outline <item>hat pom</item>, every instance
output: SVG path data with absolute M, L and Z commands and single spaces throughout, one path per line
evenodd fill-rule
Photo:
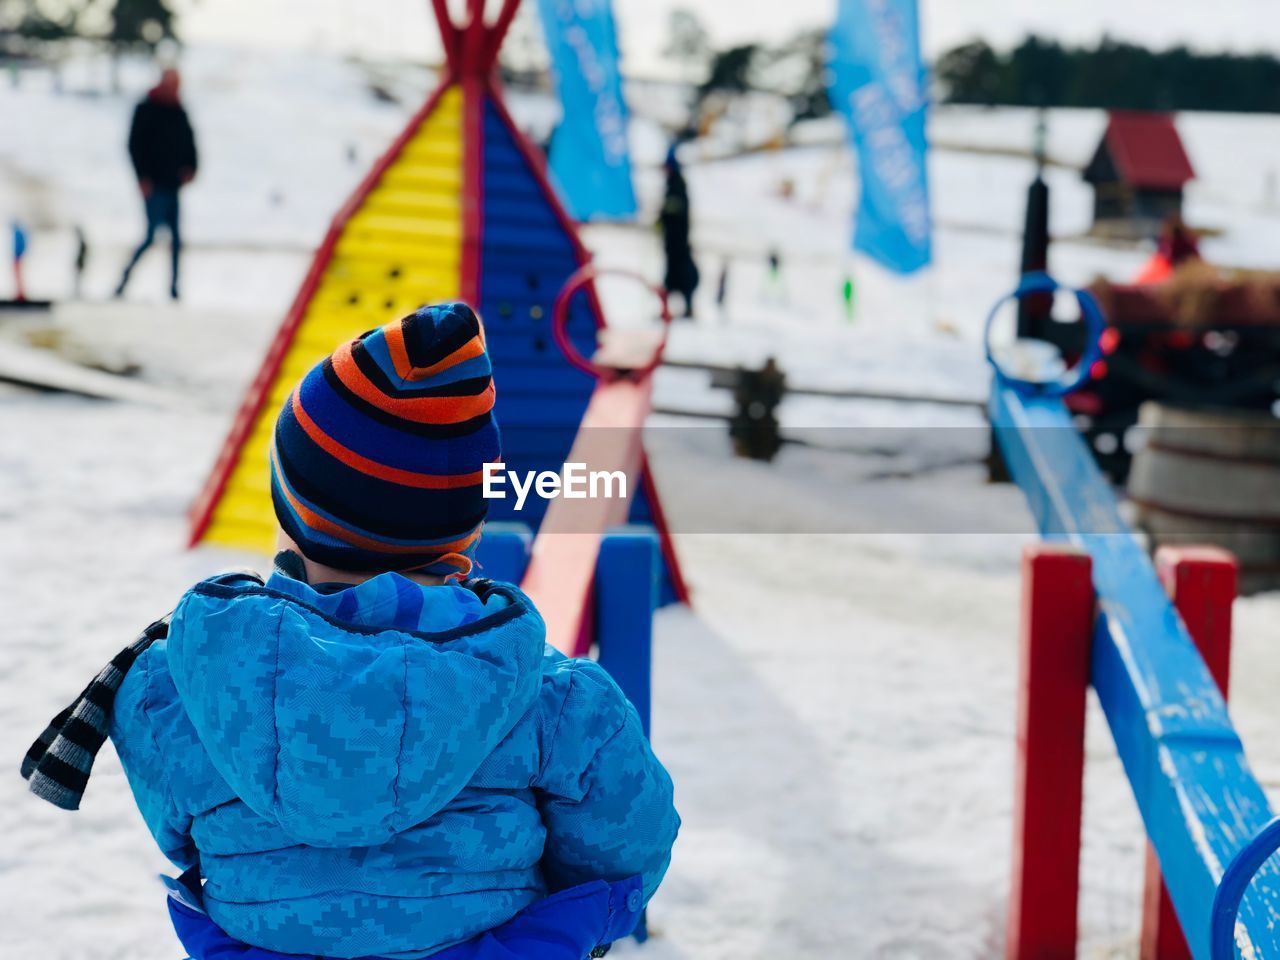
M 482 323 L 472 309 L 465 303 L 456 301 L 423 307 L 400 322 L 401 333 L 410 368 L 407 380 L 419 380 L 434 374 L 449 357 L 470 346 L 469 353 L 473 356 L 482 354 L 485 346 Z

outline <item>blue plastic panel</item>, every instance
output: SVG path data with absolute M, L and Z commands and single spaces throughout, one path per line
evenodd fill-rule
M 510 470 L 558 469 L 567 457 L 594 386 L 594 379 L 568 365 L 552 336 L 552 308 L 557 294 L 579 265 L 573 243 L 558 220 L 537 179 L 490 100 L 484 106 L 483 215 L 480 266 L 480 310 L 485 321 L 497 395 L 495 413 L 504 431 L 504 457 Z M 577 297 L 571 308 L 568 330 L 577 348 L 589 356 L 595 351 L 597 322 L 586 297 Z M 537 529 L 545 512 L 547 501 L 531 497 L 517 515 L 513 499 L 493 501 L 490 514 L 494 520 L 518 520 Z
M 519 583 L 528 565 L 533 537 L 532 531 L 524 524 L 500 521 L 487 523 L 481 540 L 477 548 L 475 558 L 477 568 L 474 575 L 496 580 Z
M 579 267 L 575 247 L 493 104 L 487 100 L 484 107 L 483 210 L 480 268 L 480 313 L 484 318 L 497 395 L 495 413 L 503 429 L 504 458 L 512 471 L 559 469 L 569 453 L 596 381 L 568 364 L 555 344 L 551 330 L 553 302 L 567 280 Z M 568 331 L 579 352 L 589 357 L 595 352 L 597 319 L 586 296 L 578 295 L 571 304 Z M 548 504 L 532 497 L 518 514 L 512 498 L 492 502 L 490 516 L 494 521 L 517 520 L 538 529 Z M 652 510 L 642 489 L 633 499 L 631 522 L 650 523 Z M 664 603 L 675 597 L 669 577 L 664 575 L 660 593 Z

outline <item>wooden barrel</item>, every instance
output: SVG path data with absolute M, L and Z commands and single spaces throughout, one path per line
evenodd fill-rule
M 1140 407 L 1136 451 L 1127 486 L 1138 526 L 1150 535 L 1153 547 L 1169 543 L 1200 543 L 1217 545 L 1233 552 L 1240 563 L 1240 585 L 1242 594 L 1280 588 L 1280 420 L 1261 412 L 1188 410 L 1149 401 Z

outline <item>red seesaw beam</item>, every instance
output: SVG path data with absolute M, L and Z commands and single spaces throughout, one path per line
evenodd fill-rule
M 551 501 L 541 524 L 521 586 L 541 612 L 547 625 L 547 639 L 555 648 L 571 656 L 586 656 L 590 647 L 588 612 L 599 549 L 608 528 L 625 523 L 641 479 L 643 426 L 652 404 L 652 377 L 646 376 L 600 382 L 593 392 L 566 463 L 585 464 L 588 471 L 617 471 L 626 477 L 626 497 L 557 498 Z
M 606 495 L 572 499 L 562 496 L 551 501 L 540 526 L 521 585 L 545 617 L 548 643 L 569 656 L 586 656 L 592 643 L 589 614 L 597 562 L 604 535 L 610 527 L 625 523 L 643 477 L 647 477 L 642 430 L 652 407 L 652 375 L 660 362 L 672 319 L 665 290 L 651 287 L 642 277 L 629 271 L 606 271 L 635 279 L 656 294 L 661 304 L 662 334 L 655 347 L 634 336 L 600 348 L 592 360 L 580 355 L 567 332 L 569 304 L 578 291 L 595 298 L 594 281 L 602 272 L 588 262 L 567 280 L 553 305 L 552 329 L 556 342 L 571 366 L 598 378 L 565 465 L 583 465 L 587 472 L 625 477 L 625 496 Z M 650 486 L 650 501 L 663 539 L 667 536 L 656 497 Z M 678 591 L 682 587 L 673 562 L 671 567 Z

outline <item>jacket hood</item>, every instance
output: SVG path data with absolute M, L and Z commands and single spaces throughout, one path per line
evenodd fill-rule
M 203 581 L 185 595 L 173 615 L 167 643 L 167 663 L 182 702 L 213 765 L 250 809 L 278 825 L 292 838 L 312 846 L 366 846 L 380 843 L 434 815 L 463 789 L 482 763 L 532 705 L 539 691 L 545 630 L 537 611 L 516 587 L 484 581 L 426 587 L 389 572 L 353 587 L 326 594 L 277 573 L 265 585 L 234 577 Z

